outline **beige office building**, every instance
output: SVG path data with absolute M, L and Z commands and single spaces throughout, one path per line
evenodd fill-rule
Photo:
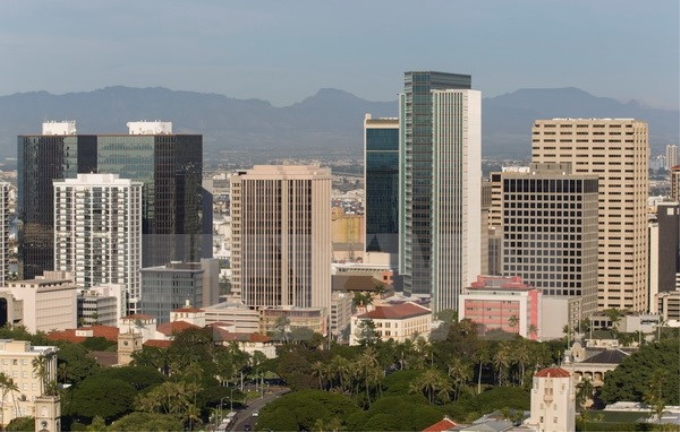
M 648 127 L 646 123 L 632 119 L 553 119 L 535 121 L 532 132 L 532 162 L 543 163 L 571 162 L 575 174 L 597 174 L 599 178 L 598 288 L 598 309 L 617 308 L 643 312 L 647 307 L 647 232 L 648 160 Z
M 331 299 L 331 175 L 330 170 L 315 166 L 256 165 L 253 169 L 231 176 L 232 256 L 232 288 L 248 306 L 260 309 L 270 307 L 322 308 L 326 314 L 330 313 Z

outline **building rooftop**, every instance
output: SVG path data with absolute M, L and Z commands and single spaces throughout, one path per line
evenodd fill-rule
M 381 281 L 369 275 L 333 275 L 331 279 L 332 289 L 334 291 L 367 291 L 372 292 L 377 290 L 378 286 L 386 287 L 386 285 Z
M 580 363 L 595 364 L 620 364 L 631 354 L 618 349 L 606 349 L 585 359 Z
M 145 342 L 144 342 L 143 346 L 145 346 L 159 348 L 165 349 L 170 347 L 172 343 L 173 342 L 169 340 L 155 339 L 150 339 Z
M 572 375 L 567 370 L 557 367 L 550 367 L 541 370 L 535 373 L 534 377 L 549 378 L 568 378 Z
M 446 416 L 445 415 L 444 419 L 424 429 L 423 432 L 445 432 L 458 425 Z
M 411 302 L 399 304 L 392 306 L 376 306 L 374 310 L 365 313 L 358 316 L 358 318 L 367 319 L 404 319 L 422 315 L 427 315 L 431 313 L 432 310 Z
M 176 321 L 160 324 L 156 328 L 157 331 L 163 334 L 168 337 L 172 336 L 183 331 L 194 328 L 200 328 L 200 327 L 185 321 Z

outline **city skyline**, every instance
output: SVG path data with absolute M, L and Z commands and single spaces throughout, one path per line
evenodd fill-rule
M 296 7 L 269 1 L 239 4 L 204 0 L 187 10 L 181 2 L 86 2 L 78 0 L 63 4 L 16 2 L 5 6 L 0 22 L 0 38 L 7 64 L 0 87 L 0 95 L 43 90 L 58 94 L 85 91 L 116 85 L 139 87 L 162 86 L 174 89 L 223 94 L 240 99 L 259 98 L 280 106 L 290 105 L 315 93 L 320 88 L 340 88 L 368 100 L 394 100 L 403 70 L 454 70 L 476 76 L 475 87 L 491 97 L 523 88 L 577 87 L 596 95 L 607 95 L 625 102 L 633 99 L 649 106 L 678 109 L 679 77 L 680 66 L 679 3 L 665 0 L 644 8 L 632 0 L 590 2 L 548 3 L 531 0 L 504 2 L 496 0 L 482 3 L 433 1 L 424 6 L 402 2 L 386 2 L 325 4 L 306 1 Z M 428 40 L 428 50 L 418 49 L 421 40 Z M 45 62 L 51 65 L 49 74 L 42 73 Z M 150 32 L 149 22 L 163 23 Z M 636 61 L 631 63 L 629 53 L 636 52 Z M 77 73 L 72 73 L 74 61 L 78 64 Z

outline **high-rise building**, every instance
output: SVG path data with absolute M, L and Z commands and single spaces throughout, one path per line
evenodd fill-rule
M 646 123 L 632 119 L 556 119 L 536 120 L 532 130 L 532 161 L 540 163 L 571 163 L 576 174 L 595 174 L 599 176 L 598 289 L 598 309 L 617 308 L 643 312 L 647 307 L 648 262 L 647 231 L 648 161 L 648 127 Z
M 0 181 L 0 286 L 4 285 L 6 281 L 10 278 L 9 267 L 9 261 L 10 257 L 9 253 L 10 217 L 9 198 L 11 185 L 8 182 Z
M 669 170 L 680 162 L 679 157 L 678 150 L 678 146 L 674 145 L 666 145 L 666 158 L 665 162 L 666 164 L 665 168 Z
M 205 271 L 201 263 L 179 262 L 171 262 L 165 265 L 141 269 L 142 291 L 140 306 L 140 310 L 142 314 L 154 317 L 158 323 L 165 323 L 170 321 L 170 312 L 183 306 L 188 303 L 195 307 L 203 307 L 204 277 Z
M 399 209 L 399 118 L 381 118 L 373 119 L 370 114 L 366 114 L 364 125 L 364 173 L 365 195 L 366 252 L 382 252 L 394 254 L 398 254 Z
M 532 164 L 528 173 L 506 172 L 500 174 L 503 222 L 503 239 L 502 244 L 503 272 L 504 276 L 520 276 L 529 285 L 541 290 L 545 296 L 578 296 L 582 298 L 583 313 L 587 316 L 597 311 L 598 279 L 598 176 L 591 174 L 571 174 L 571 163 L 558 164 Z
M 323 308 L 326 314 L 330 314 L 331 298 L 331 231 L 330 227 L 331 207 L 331 175 L 329 170 L 316 166 L 271 166 L 257 165 L 250 170 L 241 172 L 231 177 L 232 255 L 232 288 L 248 306 L 260 309 L 267 307 Z
M 54 265 L 56 270 L 72 272 L 77 285 L 83 289 L 102 284 L 119 284 L 124 286 L 129 310 L 136 312 L 140 296 L 140 280 L 139 271 L 142 266 L 142 183 L 120 178 L 117 174 L 78 174 L 76 179 L 69 178 L 54 181 Z
M 676 291 L 676 278 L 680 270 L 680 204 L 676 202 L 661 202 L 656 204 L 656 212 L 649 217 L 649 310 L 655 313 L 657 293 Z
M 676 202 L 680 202 L 680 165 L 676 165 L 672 167 L 671 166 L 670 171 L 671 195 L 671 201 Z
M 20 272 L 23 278 L 31 278 L 54 268 L 54 211 L 52 182 L 57 179 L 76 178 L 78 173 L 108 173 L 143 183 L 142 229 L 143 235 L 143 266 L 161 265 L 172 260 L 197 260 L 201 258 L 201 235 L 210 235 L 205 220 L 211 218 L 202 204 L 205 194 L 202 188 L 202 135 L 174 134 L 169 123 L 159 122 L 145 122 L 129 123 L 130 134 L 88 135 L 77 135 L 74 122 L 45 123 L 41 135 L 24 135 L 18 137 L 18 198 L 17 211 L 20 222 L 19 240 Z M 212 252 L 209 248 L 202 254 L 209 257 Z
M 435 132 L 433 91 L 451 89 L 471 89 L 471 79 L 469 75 L 422 71 L 405 72 L 404 83 L 404 92 L 400 96 L 400 165 L 399 169 L 400 183 L 399 271 L 403 278 L 404 292 L 416 294 L 432 294 L 434 285 L 433 264 L 433 236 L 436 232 L 433 222 L 434 218 L 434 174 L 435 154 L 438 150 L 435 146 L 435 137 L 454 139 L 453 135 L 441 134 L 443 128 Z M 444 113 L 440 109 L 438 127 L 445 127 L 448 123 L 441 118 Z M 480 150 L 472 145 L 472 156 Z M 458 124 L 458 131 L 463 131 L 466 125 Z M 466 164 L 467 169 L 474 171 L 476 167 Z M 439 97 L 439 102 L 443 102 L 443 98 Z

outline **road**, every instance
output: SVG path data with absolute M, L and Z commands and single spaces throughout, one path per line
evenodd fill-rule
M 252 413 L 259 410 L 273 400 L 289 392 L 291 390 L 287 388 L 281 388 L 283 389 L 274 390 L 269 394 L 266 395 L 262 398 L 252 400 L 248 400 L 248 407 L 238 411 L 238 418 L 236 422 L 229 430 L 232 431 L 245 431 L 244 426 L 249 425 L 253 431 L 258 417 L 253 417 Z

